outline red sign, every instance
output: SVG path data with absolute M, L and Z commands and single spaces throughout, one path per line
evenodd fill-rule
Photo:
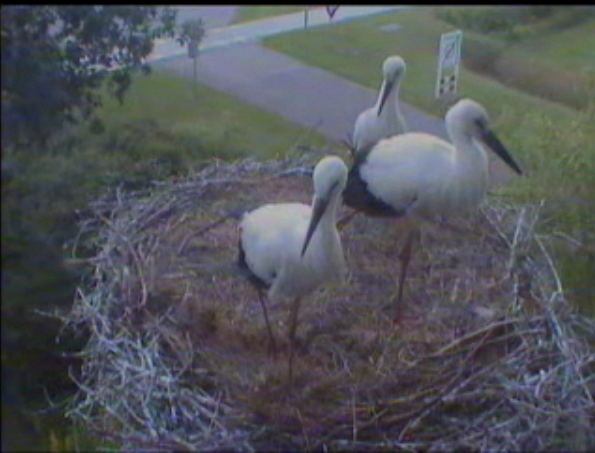
M 326 9 L 331 21 L 334 16 L 336 12 L 339 8 L 341 6 L 326 6 Z

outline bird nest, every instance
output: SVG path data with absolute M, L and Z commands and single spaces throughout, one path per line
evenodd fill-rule
M 594 391 L 595 357 L 588 343 L 595 340 L 595 324 L 577 314 L 565 300 L 561 284 L 544 239 L 534 232 L 541 206 L 512 206 L 490 198 L 476 216 L 448 225 L 427 225 L 411 263 L 405 294 L 404 314 L 421 320 L 416 326 L 404 328 L 391 324 L 400 240 L 398 222 L 357 216 L 341 233 L 350 275 L 347 285 L 325 288 L 304 301 L 298 331 L 293 388 L 287 386 L 287 305 L 281 302 L 269 307 L 269 315 L 279 343 L 279 354 L 267 354 L 267 332 L 256 292 L 235 270 L 238 240 L 237 221 L 228 213 L 270 202 L 293 201 L 310 202 L 312 192 L 311 169 L 320 155 L 308 155 L 265 163 L 248 160 L 229 164 L 215 163 L 189 178 L 158 184 L 149 191 L 130 193 L 119 191 L 92 204 L 92 214 L 82 225 L 81 233 L 98 253 L 88 261 L 94 270 L 81 286 L 67 324 L 91 335 L 83 352 L 83 370 L 73 376 L 80 388 L 67 413 L 99 436 L 122 447 L 197 450 L 317 449 L 380 450 L 405 449 L 452 450 L 458 448 L 493 450 L 589 449 L 595 445 Z

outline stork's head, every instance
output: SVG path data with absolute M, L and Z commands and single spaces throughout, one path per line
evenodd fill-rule
M 383 66 L 383 74 L 386 79 L 390 79 L 394 80 L 403 77 L 406 71 L 406 65 L 403 59 L 399 56 L 390 56 L 384 61 Z
M 337 205 L 334 201 L 338 199 L 346 185 L 348 173 L 348 169 L 343 160 L 335 156 L 330 156 L 322 159 L 317 165 L 313 173 L 314 189 L 314 204 L 312 214 L 302 250 L 302 256 L 304 255 L 312 237 L 320 221 L 328 209 L 336 209 Z
M 505 147 L 490 127 L 490 123 L 488 114 L 484 107 L 478 103 L 470 99 L 462 99 L 449 109 L 445 118 L 446 124 L 449 131 L 458 131 L 469 137 L 482 142 L 486 147 L 497 155 L 511 168 L 518 174 L 522 174 L 522 171 Z
M 378 110 L 378 116 L 380 116 L 387 98 L 393 89 L 397 86 L 404 76 L 406 71 L 406 65 L 403 59 L 398 56 L 391 56 L 386 59 L 383 64 L 383 72 L 384 80 L 380 99 L 381 99 Z

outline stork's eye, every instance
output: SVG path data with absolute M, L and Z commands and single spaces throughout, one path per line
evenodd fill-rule
M 473 122 L 479 130 L 483 131 L 487 129 L 488 129 L 488 125 L 486 121 L 482 118 L 477 118 L 477 119 L 473 121 Z

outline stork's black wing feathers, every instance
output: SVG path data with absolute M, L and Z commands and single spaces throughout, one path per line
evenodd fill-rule
M 374 217 L 401 217 L 405 215 L 407 209 L 402 210 L 398 210 L 393 207 L 374 195 L 368 188 L 368 184 L 361 176 L 360 171 L 361 167 L 366 161 L 371 149 L 358 153 L 356 159 L 349 172 L 347 184 L 343 194 L 343 199 L 345 204 L 353 209 L 360 211 L 369 216 Z
M 266 282 L 256 275 L 250 268 L 246 260 L 245 252 L 242 245 L 241 234 L 240 235 L 238 245 L 239 252 L 237 265 L 240 272 L 248 281 L 258 289 L 269 289 L 271 285 Z

